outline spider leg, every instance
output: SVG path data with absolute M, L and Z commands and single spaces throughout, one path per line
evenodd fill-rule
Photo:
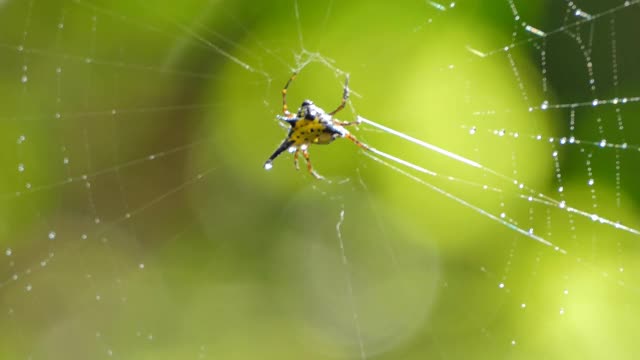
M 287 139 L 283 141 L 283 142 L 268 159 L 264 164 L 264 168 L 267 170 L 271 169 L 273 160 L 278 157 L 281 153 L 288 149 L 293 143 L 294 142 Z
M 340 126 L 347 126 L 358 125 L 362 122 L 360 120 L 352 121 L 343 121 L 335 119 L 332 119 L 333 123 Z
M 307 168 L 310 174 L 314 176 L 315 178 L 321 180 L 325 178 L 323 177 L 316 172 L 313 168 L 311 163 L 309 154 L 306 148 L 304 149 L 302 149 L 302 153 L 304 158 L 305 158 L 307 164 Z
M 343 96 L 340 105 L 333 111 L 328 113 L 328 115 L 332 116 L 336 113 L 343 109 L 345 106 L 349 96 L 349 90 L 348 86 L 349 76 L 347 73 L 344 87 Z
M 283 112 L 287 118 L 291 118 L 292 114 L 289 112 L 287 104 L 286 99 L 287 90 L 292 81 L 297 77 L 297 72 L 294 71 L 292 75 L 289 79 L 286 84 L 282 90 L 283 108 Z
M 293 114 L 289 114 L 288 118 L 287 116 L 277 115 L 276 118 L 281 121 L 286 123 L 292 127 L 293 127 L 298 120 L 300 120 L 297 116 Z M 288 128 L 281 123 L 280 124 L 283 128 L 288 129 Z
M 294 155 L 294 165 L 297 171 L 298 169 L 299 171 L 299 161 L 298 161 L 300 150 L 299 148 L 296 148 Z
M 344 137 L 349 140 L 362 149 L 365 150 L 369 151 L 370 149 L 371 148 L 367 145 L 361 142 L 353 135 L 349 133 L 347 133 Z

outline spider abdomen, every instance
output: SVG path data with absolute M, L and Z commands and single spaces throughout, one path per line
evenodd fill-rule
M 299 119 L 291 130 L 289 137 L 293 142 L 293 145 L 299 146 L 306 144 L 329 144 L 340 134 L 332 127 L 327 125 L 316 118 L 312 120 L 304 119 Z

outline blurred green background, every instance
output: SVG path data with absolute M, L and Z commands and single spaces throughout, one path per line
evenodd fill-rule
M 330 182 L 316 181 L 304 171 L 295 172 L 290 154 L 281 155 L 267 173 L 261 165 L 287 134 L 274 118 L 281 110 L 281 88 L 295 69 L 301 73 L 289 89 L 290 109 L 308 97 L 327 111 L 338 105 L 346 72 L 350 75 L 351 101 L 338 117 L 348 121 L 363 116 L 465 156 L 573 207 L 637 229 L 639 195 L 637 101 L 597 106 L 579 104 L 638 94 L 640 53 L 636 45 L 638 2 L 611 12 L 623 1 L 537 2 L 483 1 L 443 3 L 444 11 L 429 2 L 211 1 L 160 2 L 77 0 L 0 0 L 0 218 L 0 358 L 5 359 L 429 359 L 567 359 L 636 358 L 640 280 L 638 235 L 540 202 L 526 201 L 529 194 L 505 180 L 362 125 L 352 131 L 367 144 L 444 175 L 418 177 L 446 192 L 447 196 L 366 157 L 347 140 L 310 148 L 313 164 Z M 550 241 L 554 246 L 543 245 L 453 200 L 454 196 Z M 575 9 L 603 15 L 576 25 Z M 551 33 L 543 39 L 523 30 L 527 23 Z M 582 144 L 562 145 L 560 137 L 581 139 Z M 568 105 L 541 111 L 542 103 Z M 483 58 L 469 52 L 469 48 L 490 54 Z M 598 147 L 600 139 L 619 146 Z M 473 182 L 453 181 L 449 175 Z

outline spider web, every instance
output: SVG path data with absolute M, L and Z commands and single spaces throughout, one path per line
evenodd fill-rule
M 69 0 L 0 1 L 0 78 L 2 82 L 0 212 L 0 344 L 5 358 L 399 358 L 628 358 L 638 351 L 635 339 L 639 284 L 637 262 L 640 225 L 637 207 L 639 139 L 635 123 L 640 96 L 635 73 L 640 54 L 635 43 L 640 1 L 583 1 L 542 4 L 510 0 L 490 2 L 412 2 L 397 8 L 391 4 L 288 1 L 272 3 L 190 1 L 180 6 L 126 1 Z M 351 99 L 338 118 L 362 121 L 350 131 L 373 149 L 366 153 L 344 140 L 309 148 L 314 168 L 331 181 L 318 181 L 291 166 L 292 155 L 281 155 L 268 173 L 260 166 L 286 134 L 274 118 L 281 110 L 280 89 L 294 70 L 300 73 L 287 94 L 291 110 L 307 97 L 328 111 L 338 105 L 346 74 L 350 75 Z

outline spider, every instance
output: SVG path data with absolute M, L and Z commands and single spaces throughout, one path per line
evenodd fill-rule
M 288 87 L 299 74 L 295 71 L 282 90 L 283 108 L 283 115 L 276 115 L 278 119 L 290 125 L 289 133 L 281 144 L 264 164 L 264 169 L 271 170 L 273 160 L 286 150 L 294 153 L 294 166 L 299 171 L 298 159 L 301 152 L 305 160 L 309 173 L 318 179 L 325 179 L 313 169 L 310 159 L 308 148 L 311 144 L 328 144 L 340 137 L 348 139 L 364 150 L 369 150 L 368 146 L 356 139 L 345 127 L 358 124 L 360 121 L 342 121 L 334 119 L 334 115 L 345 107 L 349 94 L 348 82 L 350 76 L 346 76 L 342 98 L 339 106 L 334 110 L 328 113 L 316 105 L 310 100 L 304 100 L 296 114 L 291 113 L 288 109 L 286 97 Z

